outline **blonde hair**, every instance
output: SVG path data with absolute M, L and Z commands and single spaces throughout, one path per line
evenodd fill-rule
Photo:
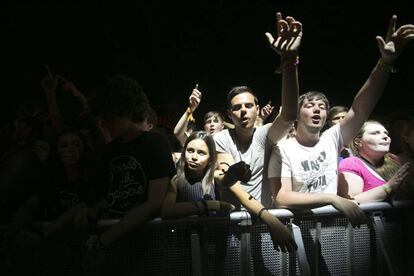
M 374 171 L 380 175 L 384 179 L 387 181 L 396 173 L 401 165 L 397 160 L 397 158 L 394 154 L 390 153 L 386 153 L 380 166 L 374 168 Z M 371 121 L 366 121 L 358 132 L 354 139 L 349 147 L 350 147 L 354 155 L 360 158 L 364 158 L 360 154 L 358 145 L 360 140 L 365 132 L 366 128 L 369 124 L 376 124 L 383 125 L 377 121 Z

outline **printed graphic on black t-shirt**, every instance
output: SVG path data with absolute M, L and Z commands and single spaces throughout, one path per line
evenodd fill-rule
M 141 165 L 133 156 L 127 155 L 122 155 L 114 158 L 108 163 L 109 182 L 108 201 L 110 212 L 119 214 L 123 214 L 130 210 L 134 206 L 140 204 L 146 200 L 147 186 L 147 181 L 145 173 Z

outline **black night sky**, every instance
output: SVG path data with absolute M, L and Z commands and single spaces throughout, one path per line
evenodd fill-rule
M 375 36 L 384 34 L 392 13 L 399 15 L 398 24 L 414 23 L 414 14 L 408 6 L 408 1 L 390 1 L 386 4 L 368 1 L 363 5 L 372 5 L 364 8 L 360 6 L 361 1 L 275 1 L 194 1 L 186 3 L 154 0 L 150 1 L 136 1 L 132 4 L 98 1 L 79 3 L 68 1 L 18 4 L 13 2 L 3 4 L 0 10 L 1 18 L 3 83 L 1 107 L 4 112 L 17 101 L 29 98 L 42 98 L 39 81 L 46 73 L 43 66 L 48 64 L 54 73 L 63 75 L 73 81 L 84 94 L 90 95 L 114 73 L 121 73 L 136 79 L 141 83 L 155 108 L 162 117 L 178 117 L 184 110 L 191 90 L 197 82 L 204 96 L 196 117 L 211 109 L 224 111 L 226 95 L 230 88 L 237 85 L 249 85 L 258 93 L 261 104 L 271 100 L 277 107 L 280 102 L 280 76 L 273 73 L 279 62 L 279 56 L 270 49 L 264 35 L 266 31 L 275 32 L 275 12 L 280 11 L 285 15 L 291 15 L 303 23 L 304 35 L 300 55 L 301 61 L 299 67 L 301 94 L 311 89 L 325 92 L 333 104 L 350 105 L 354 96 L 365 80 L 380 56 Z M 393 75 L 375 113 L 382 114 L 404 107 L 412 107 L 411 101 L 406 100 L 414 95 L 413 44 L 409 45 L 397 64 L 398 74 Z

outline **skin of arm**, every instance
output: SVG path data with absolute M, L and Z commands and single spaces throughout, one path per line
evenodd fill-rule
M 55 77 L 49 72 L 49 75 L 46 77 L 41 81 L 41 85 L 45 93 L 48 108 L 49 116 L 53 128 L 59 133 L 61 132 L 63 127 L 61 114 L 58 106 L 56 94 L 56 91 L 58 83 L 58 79 Z
M 168 177 L 165 177 L 151 180 L 149 184 L 148 197 L 147 201 L 139 205 L 134 207 L 125 214 L 119 222 L 104 232 L 100 236 L 100 240 L 104 246 L 108 246 L 122 237 L 138 228 L 138 227 L 142 225 L 159 214 L 162 204 L 168 188 Z
M 287 177 L 274 177 L 269 179 L 274 202 L 277 208 L 309 209 L 321 207 L 327 205 L 331 205 L 336 209 L 342 212 L 349 220 L 354 227 L 368 222 L 368 219 L 360 208 L 352 201 L 333 194 L 317 193 L 304 193 L 292 191 L 292 185 L 291 178 Z
M 227 187 L 235 196 L 246 209 L 252 214 L 259 217 L 259 213 L 264 207 L 260 202 L 250 196 L 241 186 L 239 180 L 232 183 L 223 183 L 228 180 L 224 176 L 223 172 L 227 170 L 228 166 L 220 162 L 227 162 L 230 166 L 234 164 L 234 160 L 231 154 L 223 153 L 218 153 L 218 159 L 219 169 L 214 173 L 217 179 L 217 183 L 220 183 L 222 187 Z M 261 213 L 260 217 L 265 224 L 269 226 L 272 239 L 274 243 L 275 248 L 280 247 L 283 252 L 290 251 L 288 252 L 293 252 L 297 247 L 290 233 L 282 222 L 278 219 L 272 215 L 265 209 Z
M 353 173 L 349 172 L 343 172 L 339 173 L 338 178 L 338 195 L 346 198 L 349 197 L 354 198 L 357 202 L 361 203 L 370 202 L 374 202 L 383 201 L 390 195 L 386 193 L 384 188 L 391 188 L 392 191 L 396 191 L 400 185 L 409 174 L 409 164 L 405 163 L 391 179 L 382 185 L 378 186 L 367 191 L 363 192 L 363 188 L 364 184 L 363 179 L 359 176 Z
M 285 137 L 291 128 L 293 123 L 296 119 L 297 113 L 297 104 L 299 89 L 297 66 L 297 53 L 301 42 L 302 32 L 302 26 L 300 22 L 295 21 L 293 17 L 288 17 L 284 21 L 281 14 L 277 12 L 277 26 L 278 36 L 275 40 L 270 33 L 265 33 L 272 48 L 281 55 L 282 81 L 282 107 L 278 115 L 272 123 L 268 124 L 269 128 L 267 136 L 272 143 L 275 144 L 280 140 Z M 285 45 L 289 40 L 289 45 L 287 48 Z
M 200 91 L 196 89 L 193 89 L 192 93 L 189 98 L 189 107 L 184 113 L 176 125 L 174 129 L 174 134 L 179 141 L 180 141 L 181 145 L 184 145 L 186 140 L 188 136 L 186 132 L 190 115 L 194 112 L 200 103 L 201 101 L 201 95 L 202 95 Z
M 188 125 L 188 121 L 190 113 L 186 111 L 185 111 L 177 123 L 174 129 L 174 134 L 181 144 L 182 145 L 184 145 L 187 138 L 186 130 Z
M 392 65 L 405 46 L 407 42 L 414 39 L 414 25 L 406 25 L 402 26 L 395 32 L 396 18 L 395 14 L 390 21 L 385 40 L 379 36 L 376 37 L 381 54 L 381 58 L 374 68 L 367 80 L 357 94 L 349 111 L 345 117 L 340 123 L 343 142 L 345 145 L 350 143 L 362 125 L 368 118 L 381 96 L 384 90 L 392 69 Z

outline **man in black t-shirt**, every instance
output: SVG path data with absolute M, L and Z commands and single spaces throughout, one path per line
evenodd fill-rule
M 114 141 L 104 147 L 103 159 L 106 181 L 107 198 L 82 215 L 91 218 L 95 217 L 104 210 L 108 210 L 110 216 L 120 218 L 119 222 L 100 234 L 94 241 L 89 243 L 87 247 L 106 247 L 128 234 L 158 215 L 167 190 L 169 178 L 175 174 L 175 170 L 167 140 L 162 136 L 156 133 L 145 132 L 140 125 L 146 117 L 149 106 L 147 98 L 142 89 L 134 80 L 121 76 L 116 76 L 91 100 L 91 110 L 94 115 L 100 117 L 103 127 L 107 129 Z

